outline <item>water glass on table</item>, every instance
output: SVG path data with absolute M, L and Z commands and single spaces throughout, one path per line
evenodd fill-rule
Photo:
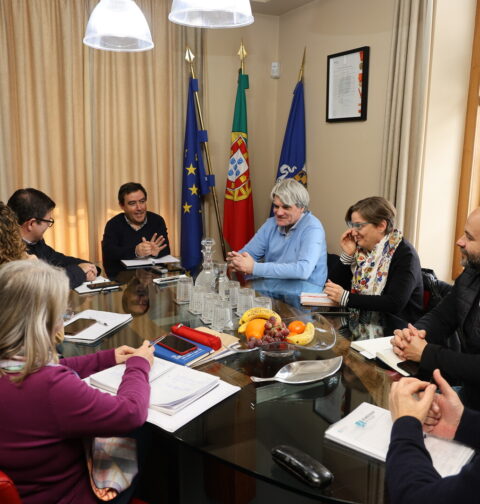
M 206 324 L 211 324 L 213 319 L 213 314 L 215 303 L 219 299 L 219 295 L 215 293 L 206 293 L 204 297 L 203 306 L 201 317 L 202 322 Z
M 228 284 L 229 297 L 230 305 L 233 309 L 237 307 L 238 299 L 238 295 L 240 288 L 240 281 L 230 280 Z
M 192 293 L 190 299 L 189 310 L 192 314 L 199 315 L 202 313 L 203 307 L 203 303 L 205 295 L 207 292 L 207 288 L 202 285 L 195 285 L 192 289 Z
M 269 297 L 264 296 L 260 296 L 258 297 L 254 297 L 253 302 L 253 307 L 258 307 L 263 308 L 272 309 L 272 299 Z
M 175 302 L 178 304 L 184 304 L 189 303 L 192 291 L 193 285 L 193 281 L 192 277 L 179 277 L 176 288 L 176 297 Z
M 253 303 L 255 292 L 252 288 L 241 288 L 238 293 L 237 310 L 237 314 L 240 316 L 246 311 L 253 307 Z
M 229 302 L 225 300 L 217 299 L 214 304 L 213 311 L 212 329 L 220 332 L 226 329 L 233 329 L 233 325 L 232 312 Z

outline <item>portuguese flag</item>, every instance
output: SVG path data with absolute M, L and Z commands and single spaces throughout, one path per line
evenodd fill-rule
M 243 74 L 240 69 L 239 75 L 231 138 L 231 149 L 227 177 L 224 204 L 223 234 L 232 250 L 239 250 L 253 237 L 254 233 L 253 200 L 249 169 L 247 119 L 246 95 L 245 90 L 249 88 L 248 75 Z

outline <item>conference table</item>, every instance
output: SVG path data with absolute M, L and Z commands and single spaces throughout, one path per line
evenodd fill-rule
M 324 351 L 298 350 L 290 360 L 315 360 L 343 356 L 343 365 L 337 373 L 321 381 L 299 385 L 282 384 L 277 382 L 253 383 L 249 376 L 271 377 L 286 361 L 261 359 L 259 351 L 235 353 L 196 368 L 240 387 L 239 391 L 199 416 L 172 434 L 150 425 L 153 451 L 148 468 L 148 502 L 261 502 L 270 501 L 307 503 L 311 502 L 378 503 L 388 502 L 384 481 L 384 464 L 325 439 L 324 432 L 330 424 L 342 418 L 364 401 L 388 408 L 389 385 L 400 376 L 375 361 L 369 361 L 349 347 L 352 339 L 372 337 L 364 330 L 373 314 L 351 313 L 343 316 L 322 315 L 316 308 L 302 307 L 299 302 L 299 292 L 319 292 L 318 286 L 299 281 L 258 280 L 251 283 L 259 295 L 267 295 L 273 298 L 273 308 L 286 322 L 298 319 L 324 328 L 335 341 L 334 347 Z M 72 290 L 69 307 L 76 312 L 91 309 L 134 314 L 131 323 L 93 345 L 63 342 L 62 354 L 66 356 L 80 355 L 125 344 L 137 347 L 145 339 L 152 339 L 168 331 L 172 325 L 179 322 L 192 327 L 204 326 L 200 319 L 188 311 L 188 305 L 175 304 L 175 284 L 156 285 L 152 280 L 159 275 L 147 270 L 135 270 L 121 275 L 120 280 L 124 282 L 118 291 L 78 295 Z M 272 459 L 271 449 L 281 444 L 290 445 L 304 451 L 324 464 L 334 475 L 333 483 L 322 489 L 311 486 L 291 474 Z M 374 314 L 374 332 L 376 336 L 389 335 L 399 321 Z

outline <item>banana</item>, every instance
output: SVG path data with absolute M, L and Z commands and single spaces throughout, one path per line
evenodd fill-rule
M 238 333 L 242 334 L 246 332 L 246 327 L 247 329 L 248 322 L 246 322 L 241 325 L 240 325 L 238 329 Z
M 293 334 L 289 335 L 286 339 L 289 343 L 300 345 L 306 345 L 310 343 L 313 339 L 315 334 L 315 328 L 313 324 L 309 322 L 306 325 L 304 332 L 299 334 Z
M 261 318 L 267 320 L 271 317 L 275 318 L 278 324 L 282 323 L 281 322 L 281 317 L 277 313 L 272 310 L 266 308 L 256 307 L 248 310 L 244 312 L 240 319 L 239 324 L 241 326 L 246 323 L 253 319 L 257 318 Z

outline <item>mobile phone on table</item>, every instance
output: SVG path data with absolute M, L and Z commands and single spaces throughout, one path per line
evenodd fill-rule
M 69 336 L 73 336 L 77 334 L 91 326 L 97 322 L 95 320 L 89 319 L 80 318 L 64 326 L 64 333 Z
M 185 340 L 173 334 L 169 334 L 160 341 L 157 344 L 162 346 L 180 355 L 184 355 L 197 349 L 197 347 L 195 344 Z
M 109 281 L 107 282 L 103 282 L 91 283 L 87 284 L 87 288 L 94 290 L 101 289 L 116 287 L 118 287 L 121 285 L 117 282 L 113 281 Z
M 411 375 L 414 376 L 418 373 L 420 366 L 418 362 L 407 360 L 400 362 L 397 365 L 399 368 L 405 371 Z

